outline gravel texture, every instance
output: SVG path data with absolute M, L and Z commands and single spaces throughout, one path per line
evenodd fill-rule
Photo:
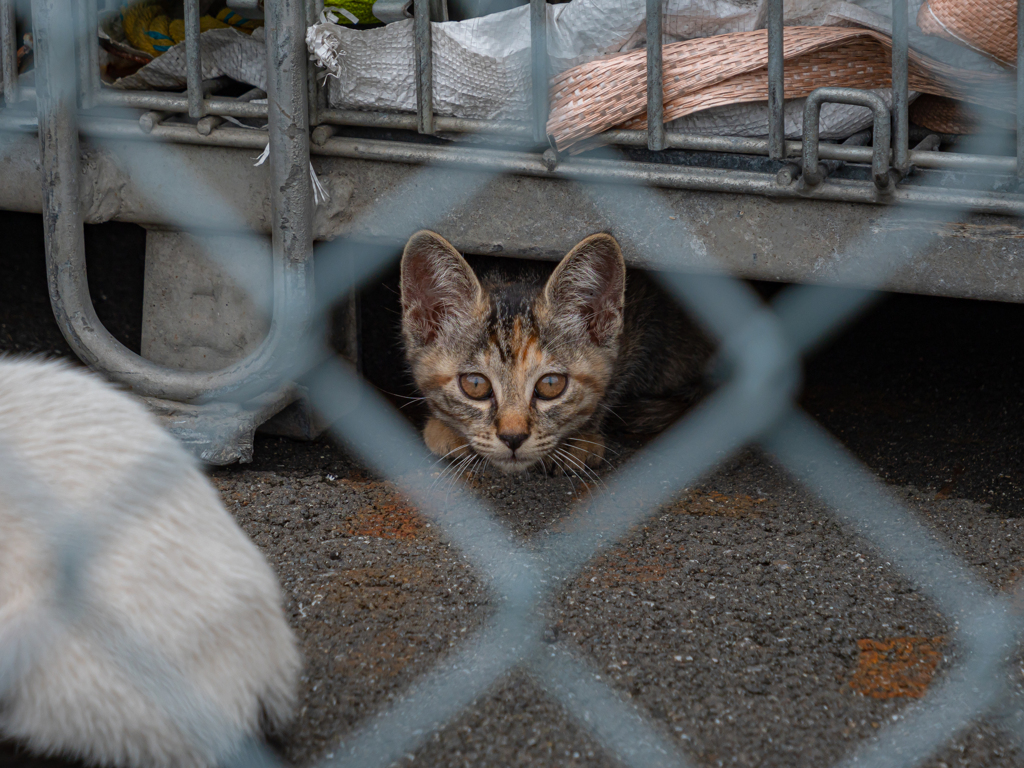
M 829 766 L 918 707 L 921 695 L 948 675 L 958 657 L 955 630 L 930 600 L 760 451 L 747 450 L 663 508 L 585 568 L 552 602 L 546 639 L 553 651 L 568 651 L 701 766 Z M 327 439 L 308 444 L 260 436 L 252 464 L 210 471 L 228 508 L 278 571 L 306 661 L 298 717 L 276 749 L 288 765 L 305 766 L 329 754 L 370 716 L 387 708 L 419 678 L 463 648 L 499 606 L 455 545 L 445 540 L 387 480 L 376 476 Z M 888 489 L 984 582 L 1011 595 L 1024 566 L 1020 439 L 1023 307 L 898 296 L 884 302 L 807 364 L 805 406 L 888 483 Z M 500 677 L 476 702 L 400 762 L 411 766 L 616 765 L 608 750 L 525 671 Z M 1 214 L 9 277 L 0 288 L 0 349 L 68 354 L 47 309 L 38 217 Z M 478 494 L 521 543 L 536 544 L 585 510 L 591 489 L 539 473 L 515 478 L 486 472 L 460 480 Z M 105 318 L 128 341 L 137 336 L 141 262 L 136 228 L 106 226 L 90 228 L 90 247 L 109 258 L 100 270 Z M 1024 764 L 1024 753 L 992 717 L 957 737 L 925 765 L 991 768 Z M 363 324 L 379 320 L 374 353 L 379 356 L 394 327 L 393 306 L 369 301 Z M 70 764 L 28 758 L 12 744 L 0 745 L 0 766 L 63 768 Z M 367 371 L 388 392 L 406 393 L 394 367 Z M 644 447 L 638 443 L 616 443 L 604 477 Z M 376 295 L 394 296 L 384 280 Z M 1021 689 L 1020 664 L 1011 687 Z

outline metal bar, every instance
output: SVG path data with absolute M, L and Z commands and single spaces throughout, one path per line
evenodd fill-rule
M 34 33 L 36 98 L 42 186 L 44 237 L 49 287 L 53 312 L 62 332 L 77 353 L 80 348 L 87 353 L 82 359 L 90 365 L 93 361 L 74 330 L 74 306 L 68 306 L 67 298 L 83 302 L 91 310 L 86 317 L 95 317 L 84 274 L 85 256 L 84 234 L 80 204 L 80 154 L 76 102 L 74 24 L 69 0 L 32 0 L 31 7 Z M 71 282 L 75 283 L 70 297 L 65 297 L 65 291 Z
M 663 32 L 662 0 L 646 0 L 646 58 L 647 80 L 647 148 L 653 151 L 660 151 L 666 148 L 664 117 L 663 50 Z
M 198 133 L 202 135 L 209 135 L 213 130 L 224 122 L 225 122 L 223 117 L 211 115 L 207 115 L 197 121 L 195 127 Z
M 148 134 L 152 132 L 154 128 L 165 120 L 172 116 L 172 113 L 157 111 L 149 111 L 140 116 L 139 121 L 140 128 L 144 133 Z
M 1016 158 L 1002 156 L 928 152 L 923 157 L 914 155 L 913 149 L 910 155 L 910 162 L 921 168 L 1012 174 L 1016 168 Z M 667 148 L 770 156 L 769 140 L 764 139 L 677 133 L 673 131 L 665 133 Z M 414 130 L 417 125 L 417 117 L 409 114 L 330 109 L 321 113 L 322 122 L 339 125 Z M 441 132 L 466 133 L 491 133 L 530 139 L 532 128 L 522 123 L 456 118 L 439 116 L 435 118 L 435 128 Z M 871 163 L 873 150 L 822 142 L 819 146 L 819 158 L 862 163 Z M 600 134 L 600 138 L 612 145 L 646 147 L 648 133 L 644 131 L 618 129 Z M 788 141 L 783 144 L 784 157 L 799 157 L 802 152 L 802 142 Z
M 74 3 L 71 9 L 76 29 L 74 44 L 77 59 L 76 63 L 77 76 L 79 87 L 79 105 L 85 109 L 93 108 L 94 94 L 91 87 L 89 49 L 86 42 L 88 35 L 88 21 L 85 14 L 86 6 L 90 5 L 96 0 L 80 0 L 80 2 Z
M 893 165 L 900 175 L 905 175 L 909 170 L 909 97 L 908 74 L 908 13 L 907 0 L 893 0 L 893 30 L 891 68 L 893 103 L 893 128 L 892 135 Z
M 1016 90 L 1017 104 L 1017 121 L 1016 171 L 1019 180 L 1024 180 L 1024 2 L 1018 1 L 1017 6 L 1017 86 Z
M 531 64 L 533 139 L 539 144 L 547 141 L 546 125 L 549 109 L 548 76 L 549 72 L 549 63 L 547 47 L 547 0 L 530 0 Z
M 405 130 L 418 130 L 418 115 L 399 113 L 336 109 L 331 108 L 320 111 L 321 123 L 350 126 L 382 128 Z M 489 133 L 528 139 L 533 137 L 533 128 L 531 124 L 508 121 L 495 121 L 439 116 L 434 116 L 434 126 L 437 131 L 472 134 Z
M 305 42 L 305 0 L 277 0 L 265 6 L 268 115 L 270 190 L 275 288 L 271 337 L 276 333 L 296 346 L 308 327 L 313 296 L 313 224 L 307 74 L 308 55 Z
M 303 31 L 301 0 L 279 0 L 272 5 L 268 20 L 267 46 L 270 99 L 275 106 L 270 115 L 271 177 L 275 267 L 274 311 L 269 334 L 249 357 L 220 371 L 196 372 L 156 365 L 125 348 L 99 321 L 89 295 L 78 185 L 80 180 L 78 129 L 75 112 L 74 29 L 69 0 L 32 0 L 33 17 L 36 21 L 37 103 L 47 264 L 51 301 L 58 325 L 74 352 L 86 363 L 142 395 L 188 402 L 216 396 L 264 382 L 276 386 L 281 348 L 291 347 L 307 325 L 312 295 L 310 190 Z M 131 136 L 144 135 L 135 121 L 119 121 L 131 127 Z M 152 135 L 166 137 L 171 126 L 156 125 Z M 205 139 L 188 126 L 180 126 L 196 139 Z M 247 138 L 266 142 L 262 134 Z M 93 120 L 103 126 L 111 121 Z
M 208 135 L 217 127 L 226 121 L 223 117 L 216 115 L 209 114 L 196 122 L 196 130 L 202 135 Z M 239 102 L 248 102 L 258 98 L 262 99 L 266 97 L 266 92 L 259 88 L 254 88 L 235 98 Z M 206 87 L 205 84 L 217 83 L 217 81 L 206 81 L 204 85 L 204 95 L 208 95 L 211 89 Z
M 189 117 L 200 118 L 206 115 L 202 87 L 202 63 L 200 45 L 200 17 L 199 0 L 185 0 L 184 12 L 187 88 L 188 110 Z
M 1016 157 L 964 154 L 912 149 L 909 157 L 912 165 L 925 169 L 1011 175 L 1016 172 Z M 768 156 L 768 141 L 764 139 L 696 135 L 667 132 L 666 141 L 669 148 L 678 149 Z M 416 130 L 416 115 L 330 110 L 322 115 L 325 123 L 331 124 Z M 101 92 L 100 104 L 184 113 L 187 107 L 183 97 L 167 94 L 129 94 L 106 91 Z M 532 128 L 525 124 L 443 117 L 436 117 L 437 131 L 510 134 L 528 140 L 532 140 Z M 873 160 L 874 149 L 828 143 L 819 143 L 819 159 L 868 164 Z M 234 99 L 208 99 L 210 114 L 266 118 L 266 105 L 249 105 Z M 647 147 L 647 131 L 615 130 L 601 135 L 612 145 Z M 0 114 L 0 131 L 36 132 L 36 122 L 34 117 Z M 103 125 L 127 121 L 83 120 L 81 129 L 88 135 L 115 135 L 128 138 L 120 129 L 105 129 Z M 224 131 L 215 131 L 210 141 L 192 142 L 175 133 L 175 141 L 237 147 L 234 143 L 221 143 Z M 785 145 L 787 157 L 801 157 L 802 142 L 787 141 Z M 34 98 L 34 89 L 21 88 L 26 98 Z M 127 97 L 131 103 L 123 103 L 120 97 Z M 260 150 L 267 144 L 261 137 Z
M 430 23 L 430 0 L 414 0 L 414 23 L 417 100 L 417 130 L 422 134 L 431 134 L 435 133 L 432 94 L 432 35 Z
M 9 105 L 19 102 L 19 96 L 16 27 L 15 0 L 0 0 L 0 54 L 3 58 L 0 63 L 3 73 L 4 102 Z
M 314 127 L 320 124 L 319 112 L 320 104 L 320 86 L 314 65 L 309 63 L 310 75 L 307 79 L 309 114 L 309 124 Z M 306 0 L 305 12 L 306 16 L 306 29 L 317 22 L 318 14 L 318 0 Z
M 851 136 L 843 141 L 843 146 L 866 146 L 871 144 L 872 132 L 865 130 Z M 846 161 L 830 159 L 819 162 L 819 168 L 824 168 L 823 179 L 827 178 L 836 172 L 847 163 Z
M 615 182 L 678 189 L 760 195 L 784 198 L 804 198 L 864 203 L 895 203 L 952 206 L 1003 215 L 1024 216 L 1024 201 L 1019 196 L 976 192 L 951 193 L 943 189 L 929 189 L 916 186 L 903 186 L 888 196 L 880 196 L 875 183 L 834 179 L 813 189 L 800 191 L 777 185 L 774 174 L 613 160 L 566 159 L 552 170 L 538 154 L 462 148 L 455 152 L 448 147 L 379 140 L 364 140 L 335 137 L 327 140 L 317 153 L 330 156 L 414 164 L 432 164 L 452 167 L 489 169 L 493 172 L 552 178 Z M 169 129 L 173 126 L 160 126 L 153 134 Z M 883 112 L 888 118 L 888 111 L 882 101 Z M 923 156 L 935 154 L 926 151 Z M 888 150 L 888 137 L 884 148 Z
M 99 23 L 98 16 L 98 0 L 85 0 L 85 12 L 86 30 L 85 43 L 88 50 L 88 88 L 87 92 L 89 109 L 96 104 L 96 96 L 102 88 L 102 80 L 100 72 L 99 55 L 100 50 L 98 32 Z
M 97 103 L 102 106 L 121 107 L 172 112 L 184 114 L 189 113 L 189 99 L 185 95 L 148 92 L 128 92 L 105 89 L 98 96 Z M 266 104 L 253 104 L 230 98 L 212 97 L 205 101 L 206 114 L 239 117 L 266 118 L 268 111 Z
M 767 24 L 768 34 L 768 99 L 769 121 L 768 129 L 769 157 L 774 160 L 783 160 L 786 156 L 785 138 L 784 87 L 784 45 L 783 22 L 783 0 L 768 0 L 768 20 Z
M 743 171 L 700 168 L 663 164 L 613 160 L 567 159 L 552 168 L 536 153 L 413 144 L 405 142 L 331 137 L 314 150 L 317 155 L 370 161 L 436 165 L 536 177 L 634 184 L 677 189 L 738 194 L 755 194 L 776 198 L 798 198 L 873 204 L 887 203 L 962 207 L 971 210 L 1009 216 L 1024 216 L 1024 201 L 1017 195 L 968 191 L 957 192 L 914 185 L 900 187 L 890 196 L 880 196 L 873 182 L 833 179 L 812 189 L 801 190 L 777 185 L 774 174 Z M 177 144 L 257 150 L 265 148 L 267 139 L 263 133 L 239 128 L 217 128 L 208 136 L 200 136 L 191 125 L 157 124 L 148 137 L 142 132 L 136 121 L 83 117 L 79 125 L 83 136 L 121 141 L 153 139 Z M 36 118 L 0 112 L 0 130 L 35 133 Z M 943 154 L 926 150 L 918 155 L 922 160 Z M 1008 162 L 1011 174 L 1016 159 L 1001 158 Z M 847 152 L 855 150 L 872 153 L 864 148 L 846 147 Z M 911 153 L 912 164 L 923 164 Z
M 892 186 L 892 179 L 889 173 L 890 135 L 890 119 L 888 107 L 880 97 L 873 93 L 852 88 L 824 87 L 815 90 L 808 96 L 804 110 L 803 131 L 803 179 L 807 187 L 815 187 L 824 180 L 819 165 L 819 122 L 821 105 L 826 102 L 852 104 L 872 109 L 874 116 L 874 133 L 872 153 L 872 178 L 878 190 L 888 192 Z
M 910 162 L 920 168 L 999 174 L 1014 174 L 1016 166 L 1016 159 L 1008 156 L 975 155 L 946 152 L 922 152 L 910 150 Z M 769 154 L 768 140 L 762 139 L 751 139 L 739 137 L 722 137 L 682 134 L 669 132 L 666 138 L 668 147 L 676 149 L 759 155 L 765 156 Z M 857 163 L 872 163 L 874 150 L 841 144 L 819 143 L 819 160 L 831 159 Z M 614 130 L 601 135 L 608 143 L 626 146 L 646 146 L 646 131 Z M 802 142 L 786 141 L 786 157 L 799 157 L 802 153 Z

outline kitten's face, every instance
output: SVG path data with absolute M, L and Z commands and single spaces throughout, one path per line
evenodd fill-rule
M 545 286 L 509 285 L 481 285 L 467 263 L 447 242 L 433 233 L 421 232 L 411 238 L 402 260 L 403 331 L 413 375 L 434 416 L 463 438 L 472 450 L 505 471 L 523 471 L 554 452 L 566 440 L 593 423 L 611 376 L 621 336 L 625 268 L 617 243 L 608 235 L 595 235 L 579 244 L 561 263 Z

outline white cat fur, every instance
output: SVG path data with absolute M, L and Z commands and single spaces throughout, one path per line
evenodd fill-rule
M 97 764 L 133 768 L 206 768 L 224 759 L 243 739 L 285 724 L 292 710 L 300 659 L 293 634 L 285 618 L 278 581 L 262 555 L 223 507 L 218 494 L 187 454 L 141 405 L 90 373 L 53 362 L 0 357 L 0 735 L 21 740 L 31 751 L 78 757 Z M 86 565 L 69 579 L 74 588 L 62 605 L 55 554 L 84 553 Z

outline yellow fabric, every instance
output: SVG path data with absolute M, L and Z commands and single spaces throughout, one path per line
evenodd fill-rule
M 185 38 L 184 19 L 171 19 L 167 14 L 167 8 L 161 0 L 142 0 L 122 9 L 122 21 L 126 38 L 132 46 L 153 56 L 159 56 L 173 45 L 183 42 Z M 200 18 L 200 31 L 204 32 L 213 29 L 234 28 L 249 34 L 264 23 L 260 20 L 250 20 L 229 9 L 224 9 L 215 16 L 205 15 Z

